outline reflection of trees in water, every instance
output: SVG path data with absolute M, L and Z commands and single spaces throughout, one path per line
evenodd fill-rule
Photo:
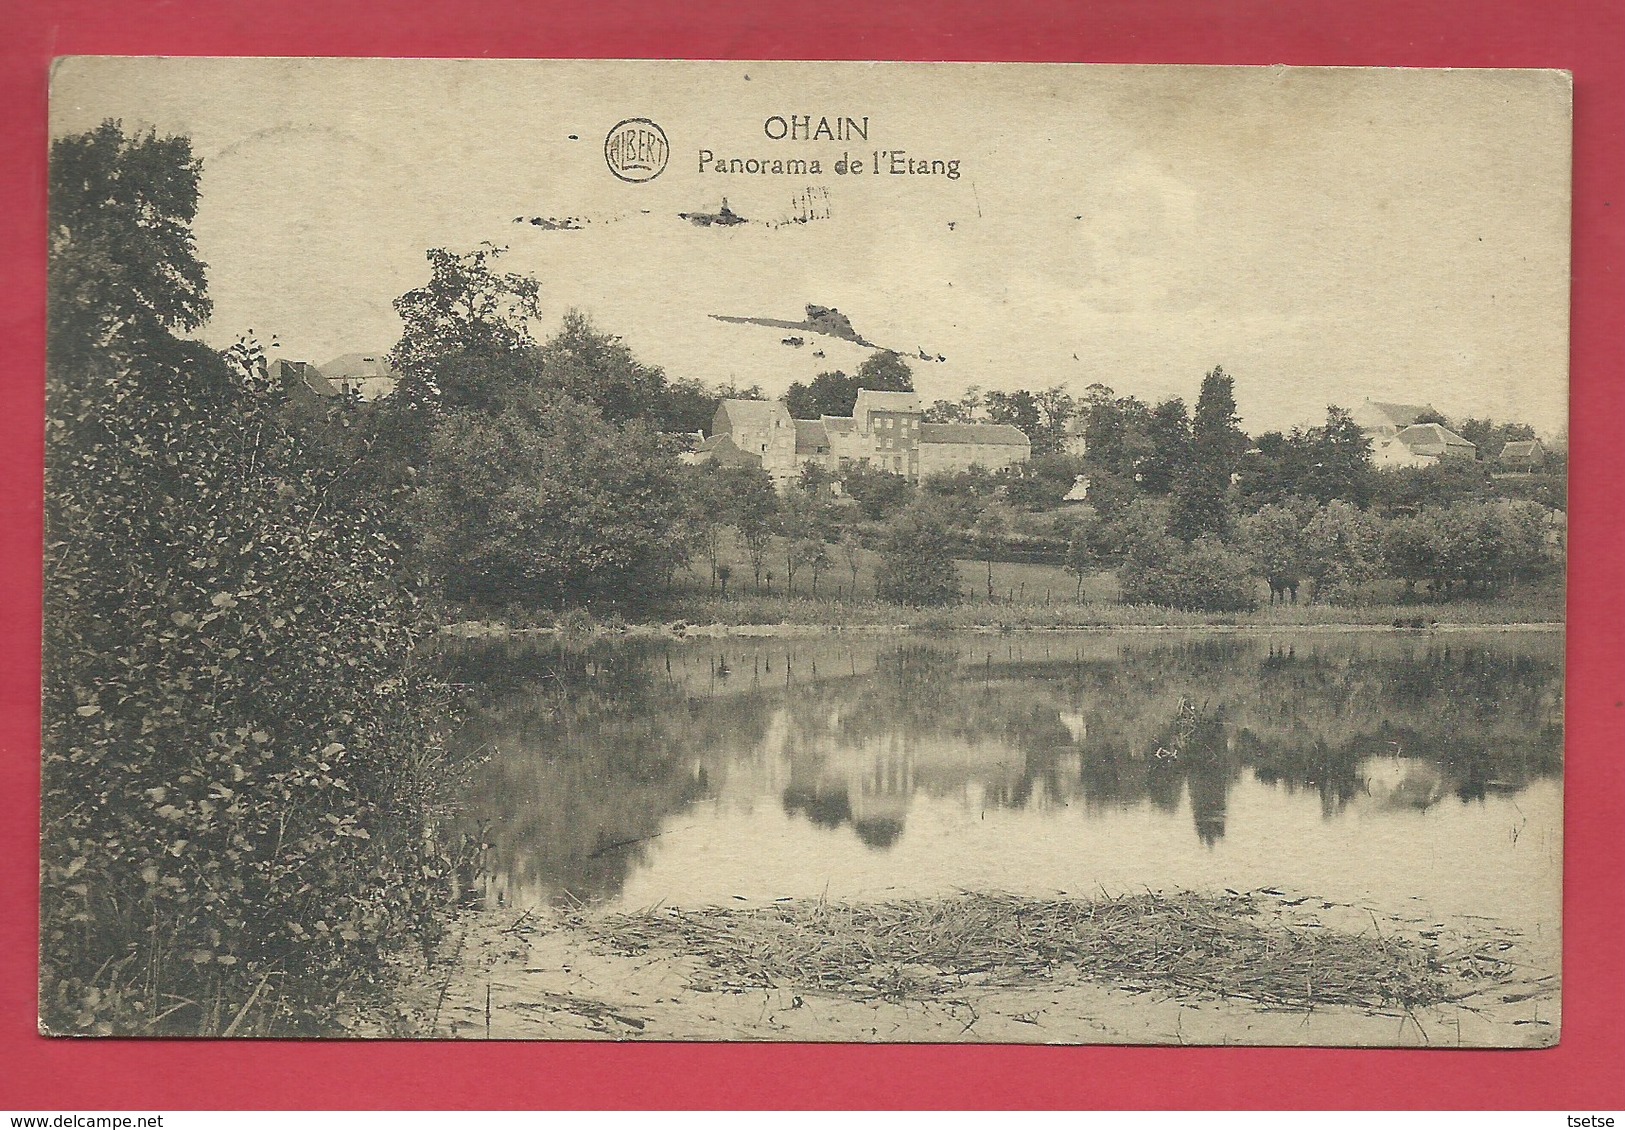
M 618 893 L 632 869 L 643 861 L 666 819 L 714 791 L 709 753 L 716 748 L 760 743 L 769 714 L 761 700 L 738 699 L 720 709 L 694 702 L 661 679 L 661 667 L 638 647 L 597 645 L 585 648 L 533 649 L 520 661 L 478 685 L 470 717 L 458 740 L 488 753 L 469 815 L 491 829 L 492 869 L 504 886 L 532 888 L 585 901 Z
M 1281 646 L 1241 638 L 1122 646 L 1026 660 L 1013 648 L 960 639 L 909 644 L 882 653 L 862 673 L 842 655 L 790 658 L 691 651 L 689 681 L 672 677 L 672 649 L 600 644 L 580 649 L 541 648 L 462 663 L 452 674 L 474 687 L 475 710 L 460 740 L 492 750 L 473 815 L 490 823 L 497 867 L 511 883 L 597 898 L 617 892 L 670 817 L 722 789 L 731 772 L 764 780 L 787 768 L 779 799 L 784 811 L 824 828 L 848 827 L 870 847 L 888 848 L 901 837 L 914 794 L 951 797 L 992 809 L 1070 805 L 1096 811 L 1149 804 L 1171 813 L 1188 799 L 1195 832 L 1209 846 L 1225 835 L 1230 790 L 1245 775 L 1290 792 L 1313 791 L 1328 817 L 1354 802 L 1425 809 L 1453 796 L 1467 802 L 1561 772 L 1562 673 L 1559 658 L 1499 647 L 1340 640 Z
M 902 759 L 906 792 L 975 795 L 984 806 L 1026 807 L 1039 802 L 1114 809 L 1147 803 L 1171 812 L 1188 798 L 1197 835 L 1210 846 L 1224 835 L 1229 791 L 1244 772 L 1287 791 L 1314 790 L 1326 815 L 1334 815 L 1366 791 L 1365 766 L 1376 757 L 1420 758 L 1430 769 L 1412 774 L 1382 802 L 1422 808 L 1449 794 L 1471 801 L 1494 791 L 1512 792 L 1561 768 L 1561 668 L 1552 660 L 1459 645 L 1367 652 L 1356 646 L 1297 649 L 1228 639 L 1120 649 L 1116 658 L 994 662 L 990 653 L 979 662 L 954 648 L 912 645 L 880 658 L 873 674 L 853 684 L 831 683 L 799 688 L 789 704 L 794 726 L 785 746 L 798 780 L 785 793 L 786 810 L 805 811 L 806 797 L 823 794 L 870 793 L 869 774 L 851 764 L 853 750 L 881 761 Z M 1012 755 L 992 762 L 963 754 L 976 745 L 998 745 Z

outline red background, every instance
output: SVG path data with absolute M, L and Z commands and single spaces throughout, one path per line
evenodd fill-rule
M 1625 268 L 1625 4 L 1618 0 L 1379 0 L 1101 0 L 1086 7 L 1058 2 L 865 4 L 852 0 L 798 6 L 711 2 L 661 8 L 641 0 L 569 4 L 488 0 L 394 5 L 378 0 L 0 1 L 0 494 L 0 874 L 0 1108 L 77 1109 L 724 1107 L 1625 1108 L 1625 667 L 1621 639 L 1625 523 L 1621 523 Z M 1575 137 L 1571 554 L 1566 845 L 1564 1030 L 1559 1048 L 1520 1052 L 841 1046 L 49 1041 L 35 1035 L 38 784 L 38 669 L 47 67 L 63 54 L 496 56 L 987 60 L 1566 68 L 1574 72 Z

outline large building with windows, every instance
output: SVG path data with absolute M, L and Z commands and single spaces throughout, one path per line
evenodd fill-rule
M 1027 460 L 1032 453 L 1028 436 L 1010 425 L 927 423 L 916 393 L 860 390 L 851 417 L 823 416 L 817 420 L 793 420 L 783 401 L 722 400 L 713 419 L 712 432 L 695 454 L 703 460 L 721 449 L 756 459 L 781 487 L 799 476 L 803 465 L 814 464 L 834 474 L 860 467 L 888 471 L 915 482 L 934 474 L 955 473 L 977 466 L 993 471 Z

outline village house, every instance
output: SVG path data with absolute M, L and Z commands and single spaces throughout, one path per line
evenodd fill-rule
M 1439 423 L 1412 424 L 1400 429 L 1392 437 L 1373 438 L 1373 464 L 1378 467 L 1427 466 L 1446 458 L 1476 461 L 1477 446 Z
M 1373 401 L 1368 398 L 1350 412 L 1350 416 L 1366 435 L 1374 439 L 1394 436 L 1399 430 L 1416 424 L 1423 416 L 1440 416 L 1430 405 L 1415 405 Z
M 933 474 L 961 472 L 977 465 L 992 472 L 1027 460 L 1032 452 L 1029 438 L 1015 426 L 986 424 L 935 424 L 924 422 L 924 411 L 916 393 L 867 390 L 858 391 L 852 417 L 823 416 L 817 420 L 793 420 L 783 401 L 722 400 L 714 416 L 710 435 L 691 456 L 695 461 L 732 459 L 731 449 L 758 460 L 779 487 L 799 477 L 802 466 L 811 464 L 836 474 L 858 467 L 889 471 L 915 482 Z
M 344 396 L 353 396 L 363 401 L 372 401 L 387 396 L 395 390 L 399 375 L 390 365 L 385 354 L 347 353 L 320 366 L 319 372 Z
M 1496 458 L 1499 469 L 1506 472 L 1530 474 L 1544 467 L 1546 456 L 1545 448 L 1539 439 L 1523 441 L 1510 441 L 1505 443 Z
M 1366 400 L 1349 414 L 1371 442 L 1373 464 L 1378 467 L 1419 467 L 1431 465 L 1443 458 L 1477 459 L 1477 446 L 1437 422 L 1418 423 L 1425 417 L 1436 417 L 1440 415 L 1429 405 L 1410 405 Z
M 359 401 L 373 401 L 389 395 L 396 387 L 398 376 L 382 355 L 352 353 L 343 355 L 319 367 L 307 361 L 272 360 L 267 367 L 271 379 L 282 387 L 293 400 L 314 403 L 343 398 Z

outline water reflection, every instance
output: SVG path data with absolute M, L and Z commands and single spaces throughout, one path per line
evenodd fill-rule
M 1254 822 L 1309 798 L 1322 820 L 1391 819 L 1511 795 L 1561 772 L 1562 641 L 1560 636 L 1414 638 L 1303 633 L 1276 640 L 1233 636 L 1177 639 L 1097 635 L 921 637 L 888 640 L 744 641 L 490 649 L 459 661 L 460 677 L 478 690 L 463 741 L 491 751 L 474 806 L 493 843 L 494 896 L 609 900 L 660 858 L 664 841 L 730 838 L 736 851 L 769 853 L 806 834 L 809 853 L 838 852 L 842 836 L 864 853 L 897 861 L 891 883 L 906 892 L 916 877 L 900 850 L 918 813 L 1009 814 L 1020 826 L 999 846 L 933 827 L 942 851 L 1040 851 L 1060 820 L 1100 820 L 1126 810 L 1156 814 L 1140 834 L 1165 836 L 1183 822 L 1187 841 L 1213 851 L 1231 831 L 1238 787 L 1270 800 Z M 703 848 L 693 847 L 688 867 L 706 867 Z M 992 872 L 1015 864 L 991 858 L 976 863 Z

